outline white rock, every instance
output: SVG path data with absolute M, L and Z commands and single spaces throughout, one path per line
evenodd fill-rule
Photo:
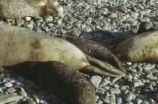
M 144 83 L 140 80 L 138 79 L 134 81 L 134 87 L 139 87 L 144 85 Z
M 97 76 L 92 76 L 90 79 L 91 83 L 96 87 L 98 87 L 100 85 L 102 78 L 101 77 L 96 75 Z
M 31 19 L 31 17 L 25 17 L 26 22 L 27 21 L 30 21 Z
M 135 95 L 131 92 L 129 92 L 126 96 L 125 94 L 126 98 L 125 96 L 126 100 L 126 101 L 130 101 L 135 98 Z
M 14 85 L 10 82 L 8 82 L 3 85 L 6 87 L 12 87 Z

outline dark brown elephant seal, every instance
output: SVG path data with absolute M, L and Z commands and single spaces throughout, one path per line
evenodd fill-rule
M 66 104 L 96 104 L 96 100 L 95 91 L 93 85 L 79 72 L 74 70 L 66 65 L 63 64 L 59 62 L 50 61 L 48 62 L 29 62 L 23 63 L 9 67 L 12 71 L 25 77 L 33 80 L 48 90 L 53 92 L 65 101 L 69 102 Z

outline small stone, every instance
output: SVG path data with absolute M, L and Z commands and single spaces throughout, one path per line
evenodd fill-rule
M 99 87 L 98 89 L 97 87 L 97 93 L 102 94 L 106 93 L 105 92 L 105 89 Z
M 23 96 L 27 96 L 27 94 L 23 88 L 20 88 L 18 92 L 19 95 Z
M 62 19 L 59 19 L 57 22 L 58 26 L 61 26 L 62 24 Z
M 103 104 L 103 101 L 99 100 L 98 99 L 97 104 Z
M 139 104 L 143 103 L 142 102 L 142 100 L 140 99 L 136 99 L 136 103 Z
M 128 75 L 125 77 L 127 81 L 132 82 L 133 78 L 134 77 L 130 74 L 126 74 Z
M 110 85 L 110 78 L 108 77 L 104 78 L 103 79 L 103 80 L 101 84 L 100 83 L 100 87 L 106 87 L 109 83 Z
M 146 77 L 150 79 L 151 80 L 155 80 L 157 78 L 151 73 L 149 73 L 149 75 L 148 73 Z
M 16 19 L 16 23 L 19 27 L 20 26 L 25 23 L 24 19 L 18 18 L 20 19 Z
M 81 32 L 78 28 L 73 28 L 73 35 L 76 36 L 80 36 Z
M 111 18 L 117 18 L 117 13 L 112 13 L 112 12 L 108 14 L 108 17 Z
M 28 99 L 23 103 L 26 104 L 36 104 L 35 101 L 32 100 L 32 99 Z
M 3 85 L 6 87 L 12 87 L 14 85 L 12 83 L 8 82 Z
M 111 93 L 109 97 L 110 98 L 109 101 L 110 99 L 110 104 L 116 104 L 116 101 L 115 94 Z
M 91 83 L 96 87 L 98 87 L 100 85 L 102 78 L 101 77 L 96 75 L 97 76 L 92 76 L 90 79 Z
M 120 87 L 121 90 L 125 90 L 129 89 L 129 86 L 125 85 L 124 85 Z
M 127 103 L 129 104 L 134 104 L 134 103 L 130 101 L 130 102 Z
M 111 89 L 111 93 L 117 94 L 121 94 L 119 93 L 121 92 L 119 88 L 111 88 L 110 91 Z
M 32 23 L 28 24 L 27 23 L 27 28 L 32 29 L 34 28 L 32 27 L 34 27 Z
M 139 15 L 139 13 L 135 12 L 131 12 L 131 16 L 134 18 L 137 18 Z
M 40 99 L 37 98 L 36 101 L 36 103 L 40 103 Z
M 135 95 L 131 92 L 130 92 L 126 95 L 125 96 L 126 101 L 128 101 L 128 102 L 135 98 Z
M 6 95 L 0 94 L 0 104 L 4 104 L 12 102 L 18 102 L 22 97 L 21 96 L 13 95 Z
M 123 98 L 119 97 L 115 100 L 117 100 L 117 104 L 122 104 L 122 99 Z
M 126 62 L 127 65 L 131 66 L 132 64 L 132 62 Z
M 11 87 L 12 88 L 7 89 L 7 92 L 12 93 L 14 93 L 16 90 L 15 89 Z
M 53 21 L 53 17 L 51 16 L 47 16 L 46 18 L 45 16 L 45 21 L 48 22 L 52 22 Z
M 49 104 L 45 101 L 43 100 L 40 100 L 40 103 L 45 104 Z
M 144 101 L 140 104 L 151 104 L 149 102 L 145 101 Z
M 151 69 L 155 68 L 155 64 L 148 64 L 144 65 L 144 70 L 147 71 L 151 70 Z
M 104 102 L 109 104 L 110 103 L 109 98 L 109 96 L 105 96 L 105 98 L 103 100 Z
M 120 78 L 121 80 L 121 77 L 117 77 L 113 79 L 112 80 L 112 84 L 116 84 L 114 83 L 117 82 Z
M 139 87 L 144 85 L 144 83 L 139 79 L 138 79 L 134 81 L 134 87 Z
M 121 0 L 119 1 L 123 4 L 126 4 L 127 0 Z
M 31 19 L 31 17 L 25 17 L 26 22 L 27 21 L 30 21 Z

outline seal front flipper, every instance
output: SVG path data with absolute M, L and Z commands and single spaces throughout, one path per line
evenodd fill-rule
M 50 91 L 54 92 L 57 95 L 62 98 L 70 104 L 96 104 L 96 100 L 94 87 L 93 86 L 82 74 L 75 70 L 74 70 L 67 66 L 61 63 L 53 61 L 49 61 L 51 62 L 39 62 L 37 63 L 33 62 L 29 62 L 20 64 L 10 67 L 10 69 L 13 68 L 14 72 L 26 76 L 24 77 L 29 77 L 34 80 L 42 86 L 49 90 Z

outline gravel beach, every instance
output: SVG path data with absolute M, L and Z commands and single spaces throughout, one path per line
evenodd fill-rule
M 19 26 L 28 28 L 38 32 L 46 33 L 46 34 L 55 36 L 64 34 L 68 34 L 82 37 L 104 42 L 107 44 L 112 44 L 116 43 L 118 36 L 113 35 L 115 39 L 106 35 L 104 31 L 109 31 L 113 33 L 118 32 L 126 32 L 128 31 L 137 32 L 138 27 L 141 22 L 146 21 L 151 23 L 155 29 L 158 29 L 158 0 L 58 0 L 59 4 L 63 7 L 64 11 L 64 16 L 59 18 L 51 17 L 52 16 L 44 17 L 27 17 L 20 19 L 0 19 L 0 24 L 7 24 Z M 133 70 L 133 72 L 129 72 L 126 77 L 122 78 L 114 78 L 96 75 L 83 74 L 89 79 L 95 87 L 96 89 L 96 96 L 97 104 L 158 104 L 158 91 L 158 63 L 141 63 L 123 62 L 124 66 L 129 69 Z M 61 99 L 41 88 L 32 81 L 24 79 L 23 77 L 13 74 L 7 71 L 0 73 L 0 100 L 4 99 L 3 103 L 1 101 L 0 104 L 65 104 Z M 7 96 L 2 96 L 5 94 L 10 95 L 6 101 Z

